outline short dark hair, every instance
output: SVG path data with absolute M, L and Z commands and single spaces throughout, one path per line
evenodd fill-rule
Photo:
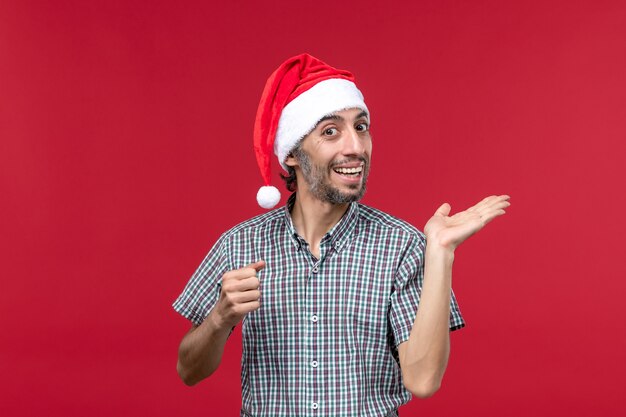
M 297 180 L 295 168 L 287 165 L 287 175 L 280 173 L 280 176 L 285 182 L 286 187 L 288 191 L 293 192 L 297 190 Z M 295 157 L 298 161 L 302 161 L 302 141 L 299 141 L 295 147 L 289 152 L 288 156 Z
M 287 166 L 287 175 L 280 173 L 280 176 L 285 182 L 286 187 L 288 191 L 292 192 L 296 191 L 297 187 L 297 182 L 296 173 L 294 168 L 290 166 Z

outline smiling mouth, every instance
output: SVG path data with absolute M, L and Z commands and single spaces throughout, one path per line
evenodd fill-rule
M 363 170 L 363 166 L 361 164 L 361 166 L 349 168 L 343 168 L 341 167 L 337 168 L 333 168 L 333 171 L 341 175 L 349 176 L 354 177 L 361 175 L 361 174 Z

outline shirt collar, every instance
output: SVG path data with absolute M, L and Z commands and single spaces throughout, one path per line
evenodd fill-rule
M 346 212 L 339 221 L 322 239 L 321 244 L 324 244 L 329 241 L 334 249 L 338 252 L 342 249 L 349 240 L 358 223 L 359 204 L 353 201 L 349 206 Z M 296 193 L 294 192 L 289 198 L 284 209 L 286 223 L 291 237 L 294 244 L 300 249 L 305 242 L 303 238 L 298 235 L 293 223 L 291 216 L 291 211 L 295 203 Z

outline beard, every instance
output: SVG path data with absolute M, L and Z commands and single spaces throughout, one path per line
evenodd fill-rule
M 304 181 L 306 182 L 312 195 L 322 201 L 337 205 L 359 201 L 363 196 L 366 190 L 366 183 L 369 172 L 369 160 L 363 157 L 355 157 L 333 162 L 326 167 L 313 164 L 311 160 L 310 155 L 299 147 L 293 150 L 293 155 L 298 162 L 302 171 Z M 353 192 L 346 192 L 339 189 L 331 184 L 330 179 L 331 172 L 333 167 L 339 165 L 356 161 L 363 162 L 362 180 L 360 184 L 352 184 L 347 186 Z

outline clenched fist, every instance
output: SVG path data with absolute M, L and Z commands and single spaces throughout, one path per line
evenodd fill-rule
M 235 326 L 243 319 L 246 314 L 259 308 L 261 294 L 259 290 L 260 281 L 256 274 L 264 268 L 266 264 L 261 260 L 239 269 L 226 272 L 222 278 L 221 292 L 219 300 L 215 308 L 219 321 L 223 326 L 231 328 Z

